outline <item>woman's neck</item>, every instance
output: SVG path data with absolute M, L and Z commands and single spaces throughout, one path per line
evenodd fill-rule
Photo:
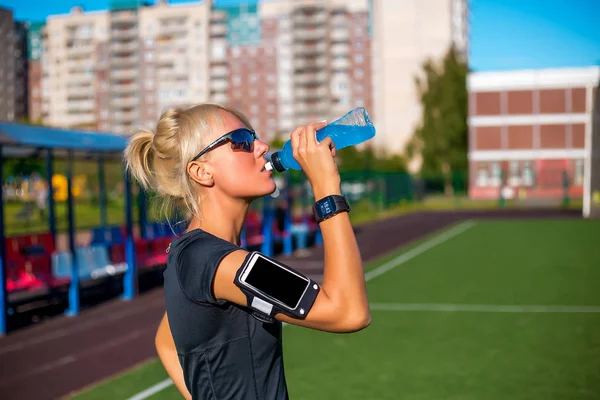
M 229 197 L 221 196 L 223 198 L 209 197 L 207 196 L 201 200 L 201 219 L 194 217 L 189 226 L 188 231 L 199 228 L 220 238 L 238 245 L 240 245 L 240 235 L 250 204 L 248 201 L 240 199 L 233 199 Z

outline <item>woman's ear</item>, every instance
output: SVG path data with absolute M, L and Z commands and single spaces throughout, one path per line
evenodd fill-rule
M 206 187 L 210 187 L 214 186 L 214 180 L 211 173 L 207 169 L 204 163 L 193 162 L 188 164 L 187 171 L 192 180 L 201 185 Z

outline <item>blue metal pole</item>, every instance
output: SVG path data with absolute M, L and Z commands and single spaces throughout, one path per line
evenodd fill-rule
M 0 184 L 0 335 L 5 335 L 7 332 L 7 310 L 8 300 L 6 284 L 7 280 L 6 261 L 4 219 L 4 207 L 3 190 Z M 3 163 L 2 148 L 0 145 L 0 179 L 3 184 Z
M 72 257 L 71 280 L 68 293 L 69 302 L 68 309 L 64 312 L 68 316 L 75 316 L 79 314 L 80 306 L 79 279 L 79 269 L 78 260 L 76 256 L 75 237 L 75 221 L 74 206 L 72 194 L 73 162 L 73 153 L 70 149 L 68 152 L 67 169 L 67 208 L 68 220 L 69 248 Z
M 271 204 L 271 196 L 267 196 L 263 198 L 263 224 L 262 228 L 263 234 L 263 241 L 261 245 L 261 252 L 267 256 L 273 256 L 273 239 L 272 234 L 273 212 Z
M 140 186 L 139 187 L 138 201 L 139 223 L 140 234 L 142 238 L 146 239 L 147 237 L 146 230 L 147 220 L 146 197 L 146 193 L 144 189 Z
M 99 201 L 101 220 L 101 225 L 104 232 L 108 224 L 107 213 L 107 200 L 106 191 L 105 168 L 105 164 L 104 155 L 100 152 L 98 159 L 98 169 L 99 195 Z
M 53 192 L 52 178 L 54 174 L 53 165 L 53 155 L 51 149 L 47 149 L 46 162 L 46 173 L 48 177 L 48 194 L 49 226 L 49 230 L 53 237 L 56 244 L 57 239 L 56 234 L 57 234 L 56 223 L 55 204 Z
M 284 224 L 283 250 L 283 254 L 287 256 L 292 254 L 293 250 L 293 239 L 291 233 L 291 227 L 292 223 L 291 218 L 291 212 L 293 205 L 291 193 L 289 174 L 286 177 L 287 184 L 286 185 L 286 199 L 287 207 L 285 211 Z
M 131 181 L 129 174 L 126 169 L 124 175 L 125 205 L 126 227 L 125 252 L 127 267 L 124 277 L 124 291 L 122 295 L 123 300 L 130 300 L 134 298 L 137 291 L 137 273 L 135 257 L 133 234 L 132 204 Z

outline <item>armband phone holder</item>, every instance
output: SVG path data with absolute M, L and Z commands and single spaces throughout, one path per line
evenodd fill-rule
M 247 305 L 252 311 L 254 317 L 263 322 L 274 322 L 274 314 L 281 313 L 296 319 L 305 319 L 313 304 L 320 290 L 318 283 L 295 270 L 273 259 L 255 251 L 247 255 L 242 266 L 238 269 L 234 281 L 235 285 L 244 293 L 247 299 Z

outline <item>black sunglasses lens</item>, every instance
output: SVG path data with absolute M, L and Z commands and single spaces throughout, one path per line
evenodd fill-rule
M 254 139 L 254 135 L 250 131 L 244 130 L 240 130 L 232 133 L 231 139 L 233 150 L 241 150 L 250 152 L 253 151 Z

